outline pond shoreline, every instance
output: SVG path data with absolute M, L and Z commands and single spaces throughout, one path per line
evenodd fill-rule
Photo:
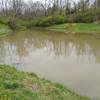
M 72 97 L 69 96 L 71 98 L 78 98 L 77 100 L 89 100 L 87 98 L 86 99 L 84 97 L 81 97 L 79 95 L 76 95 L 76 93 L 71 92 L 69 94 L 72 95 Z M 95 35 L 95 36 L 97 39 L 100 39 L 99 36 L 100 34 L 99 33 L 94 33 L 94 34 L 91 33 L 91 35 L 90 35 L 91 36 L 91 35 Z M 63 31 L 62 32 L 56 30 L 57 31 L 57 36 L 58 36 L 58 33 L 64 33 L 64 34 L 68 34 L 63 32 Z M 56 87 L 55 84 L 50 82 L 51 84 L 50 85 L 53 85 L 55 87 Z M 82 34 L 81 32 L 80 35 L 87 35 L 88 33 Z M 45 30 L 45 29 L 48 30 L 48 28 L 42 28 L 42 30 Z M 9 87 L 9 82 L 10 82 L 9 80 L 7 81 L 8 82 L 7 85 Z M 62 97 L 62 95 L 61 95 L 62 98 L 65 98 L 65 96 L 67 97 L 65 94 L 63 97 Z M 14 85 L 16 85 L 16 79 L 14 79 L 15 82 Z M 12 82 L 10 83 L 10 85 L 12 85 L 13 84 L 13 79 Z M 7 66 L 6 65 L 1 65 L 7 68 Z M 65 86 L 64 89 L 65 89 L 64 91 L 66 90 L 69 91 L 68 89 L 66 89 Z M 27 75 L 29 75 L 29 73 L 24 73 L 25 75 L 27 74 Z M 13 70 L 10 67 L 9 70 Z M 3 93 L 5 93 L 4 91 L 7 91 L 4 89 Z M 31 93 L 32 94 L 32 97 L 35 94 Z M 40 80 L 42 81 L 42 79 L 38 78 Z M 19 73 L 17 70 L 16 73 Z M 12 93 L 10 92 L 11 94 L 9 94 L 10 96 Z M 52 97 L 53 94 L 50 95 Z M 75 35 L 78 35 L 78 33 L 76 34 Z M 35 27 L 31 29 L 34 29 Z M 36 28 L 39 28 L 39 27 L 36 27 Z M 72 35 L 74 35 L 73 32 Z M 7 69 L 4 69 L 4 71 Z M 24 74 L 21 72 L 22 74 L 21 75 Z M 20 78 L 19 75 L 18 78 Z M 79 97 L 80 97 L 81 99 L 79 99 Z M 40 100 L 40 99 L 37 99 L 37 100 Z M 8 73 L 11 71 L 7 72 Z M 15 86 L 14 88 L 17 87 Z M 66 37 L 66 35 L 64 37 Z M 4 79 L 6 79 L 5 77 Z M 42 88 L 44 88 L 43 86 Z M 20 89 L 19 87 L 18 89 Z M 58 96 L 58 94 L 56 94 Z M 59 100 L 58 98 L 57 100 Z M 41 32 L 40 32 L 41 35 Z M 6 75 L 6 72 L 5 75 Z M 48 92 L 48 89 L 47 89 Z M 66 100 L 66 99 L 63 99 Z M 74 99 L 71 99 L 74 100 Z M 7 89 L 7 90 L 9 90 Z M 17 91 L 15 90 L 15 91 Z M 15 95 L 15 96 L 17 96 Z M 89 33 L 90 34 L 90 33 Z M 51 34 L 52 35 L 52 34 Z M 60 37 L 61 38 L 61 37 Z M 12 73 L 12 72 L 11 72 Z M 13 73 L 14 74 L 14 73 Z M 17 80 L 18 81 L 18 80 Z M 48 81 L 47 81 L 48 82 Z M 4 83 L 5 84 L 5 83 Z M 2 84 L 3 85 L 3 84 Z M 18 85 L 18 84 L 17 84 Z M 31 84 L 32 85 L 32 84 Z M 62 85 L 61 85 L 62 86 Z M 11 86 L 12 87 L 12 86 Z M 53 91 L 53 90 L 52 90 Z M 41 92 L 42 92 L 42 91 Z M 44 91 L 45 92 L 45 91 Z M 2 93 L 2 92 L 1 93 Z M 8 94 L 8 93 L 7 93 Z M 19 94 L 18 94 L 19 95 Z M 23 95 L 23 94 L 22 94 Z M 75 97 L 74 97 L 75 96 Z M 26 97 L 27 98 L 27 97 Z M 44 100 L 44 99 L 43 99 Z M 48 99 L 47 99 L 48 100 Z M 56 100 L 56 99 L 55 99 Z M 76 100 L 76 99 L 75 100 Z
M 1 24 L 0 27 L 1 27 L 0 32 L 0 37 L 8 35 L 8 34 L 14 32 L 12 31 L 17 31 L 15 32 L 22 30 L 24 31 L 25 30 L 35 29 L 33 28 L 38 29 L 40 28 L 41 29 L 53 31 L 59 32 L 67 34 L 78 35 L 76 34 L 81 35 L 88 34 L 89 35 L 93 35 L 97 37 L 98 36 L 100 36 L 100 25 L 99 24 L 89 23 L 72 23 L 72 25 L 73 27 L 69 29 L 66 28 L 66 25 L 70 25 L 70 22 L 69 24 L 67 23 L 65 24 L 58 24 L 47 27 L 38 27 L 34 26 L 28 29 L 28 28 L 23 29 L 23 27 L 22 25 L 22 29 L 14 30 L 13 30 L 7 25 Z
M 76 34 L 82 35 L 86 34 L 93 35 L 100 35 L 100 25 L 99 24 L 89 23 L 72 23 L 71 25 L 67 23 L 66 24 L 62 24 L 54 25 L 46 28 L 49 30 L 55 31 L 58 32 L 62 32 L 66 34 L 71 34 L 78 35 Z M 68 27 L 71 27 L 69 30 Z
M 62 85 L 53 83 L 44 79 L 40 79 L 38 76 L 33 73 L 26 73 L 17 71 L 16 69 L 10 66 L 6 65 L 0 65 L 0 85 L 1 83 L 0 88 L 0 98 L 3 99 L 5 95 L 7 97 L 5 98 L 10 98 L 10 100 L 16 99 L 21 100 L 26 100 L 34 98 L 36 100 L 62 100 L 60 99 L 64 100 L 68 99 L 69 100 L 90 100 L 86 97 L 82 97 L 76 94 L 63 86 Z
M 9 35 L 11 33 L 12 33 L 13 30 L 7 25 L 5 24 L 1 24 L 0 22 L 0 37 L 3 37 Z

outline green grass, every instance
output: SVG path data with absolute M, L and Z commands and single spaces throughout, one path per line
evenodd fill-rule
M 99 24 L 89 23 L 79 23 L 74 25 L 76 26 L 74 28 L 70 28 L 70 29 L 69 31 L 66 27 L 67 24 L 61 24 L 48 27 L 47 29 L 61 32 L 65 32 L 65 33 L 69 32 L 82 33 L 91 33 L 95 34 L 96 33 L 100 33 L 100 25 Z
M 10 27 L 4 24 L 1 24 L 0 22 L 0 37 L 4 36 L 11 32 L 11 29 L 9 28 Z
M 8 33 L 10 33 L 16 30 L 13 30 L 9 24 L 10 21 L 11 23 L 12 19 L 11 17 L 1 16 L 0 17 L 0 37 L 8 35 Z M 16 18 L 15 20 L 15 24 L 13 25 L 12 23 L 12 27 L 13 27 L 17 28 L 15 27 L 19 28 L 15 31 L 21 30 L 25 30 L 26 28 L 25 24 L 26 26 L 28 22 L 29 23 L 28 21 L 22 20 Z
M 41 79 L 36 75 L 32 73 L 31 74 L 17 71 L 14 67 L 12 67 L 5 65 L 0 65 L 0 100 L 89 100 L 88 98 L 84 97 L 82 97 L 78 95 L 61 85 L 52 83 L 52 82 L 42 79 Z
M 9 18 L 4 16 L 2 18 L 0 15 L 0 37 L 7 35 L 9 35 L 7 34 L 12 32 L 12 31 L 8 25 L 7 25 Z

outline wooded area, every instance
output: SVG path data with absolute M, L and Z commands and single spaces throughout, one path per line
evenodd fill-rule
M 49 16 L 56 15 L 64 16 L 66 19 L 66 21 L 71 22 L 91 22 L 96 21 L 100 19 L 100 0 L 80 0 L 77 2 L 74 1 L 76 0 L 40 0 L 38 1 L 30 0 L 27 2 L 26 2 L 23 0 L 0 0 L 0 16 L 11 16 L 20 18 L 25 19 L 37 19 Z

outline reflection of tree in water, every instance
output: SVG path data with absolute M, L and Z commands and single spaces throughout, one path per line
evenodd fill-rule
M 0 41 L 0 63 L 2 63 L 4 58 L 5 58 L 5 54 L 4 43 L 1 39 Z
M 14 54 L 19 56 L 19 58 L 29 55 L 27 54 L 38 49 L 44 49 L 45 47 L 46 51 L 45 52 L 50 54 L 52 53 L 56 56 L 70 56 L 73 52 L 73 51 L 75 52 L 77 56 L 87 55 L 88 57 L 92 55 L 95 56 L 96 60 L 99 61 L 100 61 L 100 40 L 98 40 L 91 36 L 82 36 L 84 35 L 76 36 L 69 36 L 61 33 L 57 33 L 38 30 L 39 31 L 32 31 L 23 32 L 15 34 L 14 34 L 10 36 L 5 40 L 4 41 L 0 41 L 0 56 L 3 56 L 1 58 L 5 56 L 7 56 L 5 52 L 8 50 L 10 51 L 13 56 Z M 6 48 L 5 47 L 5 43 L 8 47 L 8 49 Z
M 6 38 L 3 40 L 4 39 L 0 40 L 0 63 L 2 64 L 6 63 L 4 64 L 9 64 L 15 60 L 16 61 L 17 60 L 18 56 L 14 54 L 16 54 L 16 47 L 15 49 L 14 45 L 8 43 L 10 42 L 7 42 Z M 14 59 L 15 57 L 16 59 L 16 60 Z

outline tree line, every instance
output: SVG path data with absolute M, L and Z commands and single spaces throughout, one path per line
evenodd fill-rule
M 74 1 L 76 0 L 38 0 L 40 1 L 29 0 L 26 2 L 23 0 L 0 0 L 0 16 L 8 16 L 20 18 L 25 19 L 38 19 L 54 15 L 60 15 L 66 17 L 67 21 L 70 22 L 90 22 L 95 21 L 100 19 L 100 0 L 80 0 L 77 2 Z

